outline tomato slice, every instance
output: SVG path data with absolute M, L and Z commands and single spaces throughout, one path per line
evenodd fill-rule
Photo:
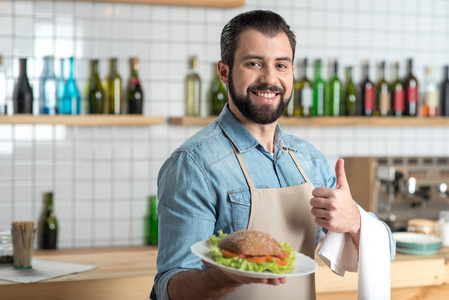
M 267 260 L 267 256 L 265 255 L 261 256 L 251 256 L 246 258 L 246 260 L 252 263 L 262 263 L 266 261 Z
M 288 261 L 284 260 L 280 259 L 282 260 L 276 260 L 276 262 L 278 265 L 285 266 L 287 265 Z
M 288 251 L 284 251 L 284 255 L 280 258 L 285 259 L 289 257 L 290 257 L 290 252 Z
M 222 249 L 221 250 L 222 254 L 226 257 L 230 257 L 230 258 L 239 256 L 238 254 Z

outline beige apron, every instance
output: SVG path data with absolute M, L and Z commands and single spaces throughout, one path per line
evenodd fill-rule
M 249 186 L 251 195 L 251 208 L 248 229 L 266 232 L 270 234 L 279 241 L 288 242 L 290 246 L 298 252 L 314 258 L 317 226 L 311 213 L 310 201 L 314 187 L 307 177 L 296 158 L 289 149 L 289 153 L 305 180 L 305 184 L 282 188 L 268 188 L 256 189 L 241 154 L 232 144 L 235 153 Z M 257 284 L 243 285 L 225 299 L 255 300 L 270 299 L 305 299 L 315 299 L 315 282 L 314 274 L 304 276 L 287 278 L 287 283 L 276 286 Z

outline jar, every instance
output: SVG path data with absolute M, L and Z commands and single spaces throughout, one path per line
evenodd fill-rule
M 5 230 L 0 230 L 0 263 L 12 263 L 13 257 L 13 248 L 12 241 L 11 232 L 10 228 Z
M 439 214 L 439 222 L 438 220 L 439 226 L 440 236 L 442 240 L 442 243 L 444 247 L 449 247 L 449 211 L 440 211 Z

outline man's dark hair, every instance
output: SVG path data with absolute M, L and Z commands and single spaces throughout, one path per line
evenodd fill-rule
M 296 38 L 294 33 L 290 29 L 290 27 L 281 16 L 274 12 L 267 10 L 254 10 L 239 14 L 229 21 L 224 27 L 221 34 L 221 60 L 228 65 L 231 70 L 234 63 L 234 58 L 240 36 L 244 30 L 254 29 L 271 38 L 282 32 L 286 34 L 289 40 L 292 50 L 293 55 L 292 59 L 294 59 L 296 44 Z

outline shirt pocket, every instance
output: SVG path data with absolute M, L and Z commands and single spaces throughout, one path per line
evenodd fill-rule
M 232 224 L 235 232 L 236 231 L 244 229 L 247 229 L 250 215 L 251 207 L 251 196 L 249 190 L 240 190 L 236 191 L 229 191 L 228 194 L 231 206 L 232 218 Z

